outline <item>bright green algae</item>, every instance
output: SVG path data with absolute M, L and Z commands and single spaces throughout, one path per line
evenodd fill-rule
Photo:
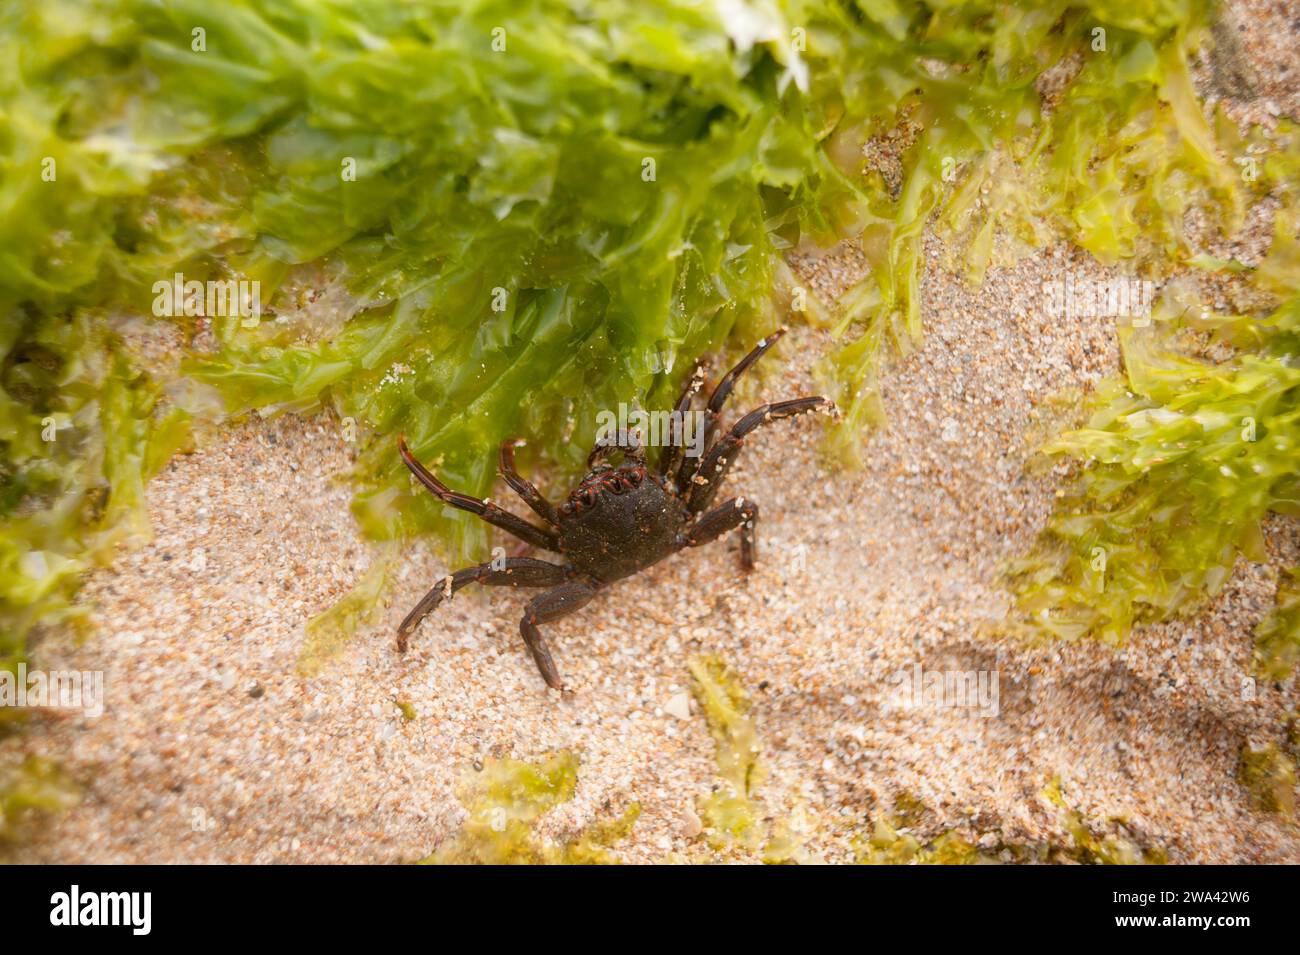
M 34 819 L 44 814 L 69 808 L 76 803 L 78 796 L 75 785 L 58 767 L 48 760 L 37 757 L 28 757 L 23 761 L 10 766 L 0 765 L 0 854 L 25 835 Z
M 912 796 L 901 797 L 893 817 L 875 819 L 871 835 L 859 841 L 858 863 L 873 865 L 979 865 L 1047 863 L 1053 864 L 1072 863 L 1086 865 L 1163 865 L 1168 861 L 1167 853 L 1159 847 L 1143 847 L 1127 834 L 1124 819 L 1090 820 L 1070 807 L 1061 792 L 1059 779 L 1054 778 L 1039 794 L 1040 799 L 1058 810 L 1065 837 L 1035 842 L 1006 842 L 999 837 L 986 847 L 983 840 L 974 844 L 955 830 L 944 830 L 934 837 L 919 837 L 912 832 L 916 827 L 933 828 L 932 812 Z M 1098 836 L 1094 829 L 1116 828 L 1113 834 Z
M 1284 680 L 1293 670 L 1300 657 L 1300 570 L 1293 568 L 1285 573 L 1279 583 L 1276 605 L 1256 629 L 1255 661 L 1258 672 L 1267 679 Z
M 1172 288 L 1158 305 L 1150 328 L 1120 328 L 1125 377 L 1103 382 L 1089 399 L 1086 427 L 1065 433 L 1047 444 L 1047 453 L 1076 458 L 1085 466 L 1065 489 L 1036 554 L 1011 566 L 1012 583 L 1027 624 L 1067 639 L 1089 636 L 1120 643 L 1135 624 L 1192 612 L 1223 588 L 1239 555 L 1258 561 L 1267 560 L 1259 524 L 1269 513 L 1300 514 L 1300 321 L 1300 272 L 1292 269 L 1276 309 L 1263 315 L 1213 315 Z M 1292 573 L 1280 581 L 1277 607 L 1256 632 L 1256 668 L 1263 677 L 1282 680 L 1293 668 L 1300 644 Z M 1272 253 L 1251 276 L 1256 285 L 1280 272 L 1295 230 L 1294 210 L 1282 211 Z M 1190 333 L 1199 333 L 1228 353 L 1209 357 L 1192 353 L 1185 340 Z
M 817 860 L 804 845 L 805 832 L 794 816 L 789 818 L 770 815 L 756 795 L 766 775 L 761 760 L 762 744 L 752 715 L 750 697 L 738 673 L 722 659 L 711 654 L 693 657 L 688 664 L 692 679 L 692 690 L 714 742 L 718 781 L 710 792 L 696 799 L 705 842 L 716 852 L 756 853 L 768 864 L 810 863 Z
M 542 814 L 572 799 L 577 782 L 578 756 L 567 751 L 533 762 L 495 757 L 465 771 L 456 793 L 469 814 L 461 828 L 422 863 L 427 864 L 571 864 L 580 865 L 613 864 L 616 860 L 609 848 L 626 837 L 639 816 L 639 806 L 633 803 L 617 818 L 595 822 L 562 843 L 541 839 L 533 831 Z
M 1238 780 L 1248 793 L 1253 807 L 1260 811 L 1278 813 L 1288 817 L 1294 813 L 1297 778 L 1294 759 L 1276 743 L 1271 742 L 1259 747 L 1243 746 L 1238 768 Z
M 558 475 L 578 469 L 599 410 L 626 401 L 664 407 L 696 357 L 726 342 L 747 343 L 777 323 L 775 305 L 798 299 L 782 250 L 859 236 L 872 274 L 827 320 L 842 346 L 821 370 L 846 415 L 831 444 L 846 460 L 858 459 L 861 429 L 880 413 L 874 382 L 886 347 L 908 348 L 920 335 L 920 243 L 927 220 L 952 233 L 973 281 L 992 263 L 995 228 L 1023 251 L 1063 234 L 1099 258 L 1159 274 L 1197 258 L 1182 225 L 1194 207 L 1230 230 L 1248 201 L 1295 176 L 1273 147 L 1257 182 L 1244 184 L 1234 163 L 1246 146 L 1226 123 L 1206 124 L 1193 94 L 1186 62 L 1211 6 L 1197 0 L 1070 3 L 771 2 L 726 25 L 712 6 L 683 3 L 268 1 L 232 3 L 21 0 L 0 14 L 0 661 L 16 666 L 34 625 L 85 619 L 69 601 L 83 570 L 147 534 L 140 501 L 146 479 L 187 441 L 189 415 L 207 411 L 198 391 L 144 372 L 116 332 L 119 315 L 148 313 L 159 279 L 254 279 L 262 283 L 263 321 L 250 329 L 231 317 L 212 322 L 220 350 L 188 361 L 185 374 L 214 388 L 228 413 L 331 409 L 359 426 L 356 514 L 367 533 L 388 539 L 436 529 L 459 556 L 484 550 L 483 527 L 413 492 L 392 448 L 398 431 L 455 486 L 484 495 L 492 485 L 495 444 L 523 432 Z M 1141 570 L 1175 551 L 1137 543 L 1130 596 L 1079 619 L 1081 573 L 1070 558 L 1031 569 L 1033 610 L 1060 631 L 1112 634 L 1214 587 L 1227 547 L 1248 544 L 1251 516 L 1279 493 L 1274 485 L 1254 495 L 1232 541 L 1209 540 L 1143 591 Z M 1292 398 L 1277 335 L 1245 343 L 1231 381 L 1203 399 L 1254 408 L 1277 436 L 1291 420 L 1274 412 Z M 303 665 L 311 670 L 379 598 L 383 558 L 343 606 L 321 619 Z M 1078 72 L 1045 119 L 1036 83 L 1047 69 L 1077 61 Z M 1263 654 L 1294 654 L 1294 613 L 1261 627 Z M 896 165 L 862 162 L 863 146 L 888 139 L 902 144 Z M 1068 551 L 1090 553 L 1088 533 L 1057 522 Z M 1294 247 L 1259 278 L 1289 284 Z M 1125 511 L 1141 534 L 1164 512 Z M 324 320 L 303 306 L 319 294 L 335 304 Z M 1103 522 L 1116 515 L 1105 497 L 1087 502 Z
M 409 3 L 286 0 L 222 4 L 126 1 L 10 4 L 0 25 L 4 50 L 0 267 L 11 363 L 67 314 L 146 311 L 157 280 L 242 278 L 261 281 L 266 321 L 251 329 L 232 317 L 214 321 L 221 351 L 189 362 L 187 372 L 215 387 L 229 412 L 332 408 L 361 427 L 356 512 L 366 531 L 385 538 L 439 528 L 460 553 L 483 551 L 483 527 L 413 493 L 392 449 L 398 431 L 453 484 L 480 494 L 491 488 L 495 444 L 508 433 L 525 433 L 560 470 L 575 470 L 595 428 L 595 411 L 626 401 L 665 405 L 695 357 L 731 338 L 749 340 L 774 323 L 772 289 L 793 282 L 776 253 L 797 244 L 861 235 L 874 272 L 834 321 L 846 345 L 825 369 L 847 415 L 835 444 L 853 458 L 876 403 L 873 382 L 884 341 L 905 345 L 921 331 L 916 291 L 921 230 L 934 209 L 970 243 L 976 273 L 987 259 L 993 222 L 1036 242 L 1057 228 L 1103 259 L 1180 252 L 1181 216 L 1202 203 L 1232 222 L 1244 198 L 1190 95 L 1185 52 L 1208 7 L 1190 0 L 1128 4 L 771 3 L 728 23 L 709 5 L 662 3 Z M 862 168 L 861 147 L 905 124 L 915 131 L 896 180 Z M 11 501 L 40 507 L 28 488 L 52 449 L 13 442 L 6 451 Z M 1084 58 L 1056 113 L 1041 120 L 1036 79 L 1069 56 Z M 325 327 L 301 317 L 303 285 L 338 293 Z M 64 477 L 74 497 L 93 484 L 139 484 L 144 473 L 104 474 Z M 79 527 L 63 522 L 51 553 L 83 556 Z M 34 547 L 30 529 L 5 534 L 15 562 Z M 26 434 L 42 411 L 7 390 Z M 55 353 L 64 361 L 101 349 L 83 336 Z M 99 441 L 121 443 L 125 421 L 99 421 Z M 985 181 L 1001 183 L 994 201 L 975 201 Z M 6 616 L 32 604 L 20 593 L 6 603 Z M 58 178 L 44 181 L 45 159 L 55 161 Z M 1106 50 L 1091 50 L 1100 26 Z

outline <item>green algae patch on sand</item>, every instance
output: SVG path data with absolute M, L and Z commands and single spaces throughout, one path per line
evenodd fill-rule
M 698 799 L 697 805 L 709 844 L 716 849 L 735 848 L 753 851 L 761 847 L 766 837 L 765 829 L 750 795 L 761 781 L 763 773 L 759 760 L 761 747 L 755 725 L 749 715 L 750 701 L 738 674 L 717 656 L 702 656 L 691 659 L 688 664 L 693 680 L 692 688 L 714 741 L 719 782 L 709 794 Z
M 21 839 L 41 816 L 68 809 L 79 801 L 78 789 L 59 767 L 50 761 L 37 757 L 29 757 L 20 763 L 0 768 L 0 850 L 8 843 Z
M 1300 568 L 1291 568 L 1282 574 L 1278 586 L 1275 605 L 1256 628 L 1254 657 L 1256 672 L 1264 680 L 1283 681 L 1293 672 L 1300 657 Z
M 189 445 L 189 418 L 183 411 L 165 406 L 160 385 L 141 372 L 103 316 L 82 312 L 51 323 L 27 315 L 0 320 L 0 666 L 13 671 L 25 658 L 27 638 L 37 625 L 65 624 L 87 632 L 91 625 L 88 612 L 70 603 L 84 571 L 108 562 L 119 547 L 147 542 L 151 533 L 144 507 L 144 485 L 175 452 Z
M 902 792 L 895 798 L 891 814 L 878 816 L 872 824 L 871 833 L 855 838 L 857 863 L 865 865 L 957 865 L 998 864 L 1011 860 L 1002 858 L 1002 845 L 991 851 L 980 848 L 954 830 L 946 830 L 933 837 L 920 837 L 916 833 L 933 825 L 933 812 L 919 797 L 909 792 Z
M 1047 846 L 1047 858 L 1051 861 L 1068 861 L 1093 865 L 1162 865 L 1168 862 L 1167 852 L 1163 848 L 1142 846 L 1135 840 L 1116 834 L 1098 837 L 1094 833 L 1093 828 L 1082 814 L 1070 806 L 1062 792 L 1059 778 L 1053 778 L 1040 793 L 1040 797 L 1061 811 L 1065 828 L 1071 840 L 1066 846 Z M 1110 820 L 1121 826 L 1125 825 L 1123 818 Z
M 511 759 L 487 759 L 480 770 L 469 768 L 463 774 L 456 794 L 470 815 L 457 833 L 447 839 L 422 864 L 614 864 L 617 860 L 609 848 L 628 836 L 640 813 L 639 805 L 634 803 L 618 818 L 594 823 L 559 845 L 539 838 L 533 833 L 536 822 L 547 812 L 573 798 L 580 763 L 576 753 L 562 752 L 535 763 Z
M 1280 814 L 1289 818 L 1295 814 L 1297 780 L 1295 762 L 1277 743 L 1269 743 L 1259 747 L 1247 745 L 1242 749 L 1238 769 L 1238 781 L 1248 791 L 1252 807 L 1260 811 Z
M 410 701 L 403 699 L 396 699 L 392 702 L 404 720 L 408 722 L 414 722 L 418 717 L 418 713 L 415 707 Z
M 696 799 L 706 843 L 716 852 L 758 854 L 768 864 L 805 863 L 820 861 L 804 846 L 807 825 L 798 811 L 788 818 L 769 816 L 755 795 L 766 774 L 760 760 L 762 745 L 752 715 L 750 698 L 738 673 L 717 655 L 703 655 L 692 658 L 687 665 L 693 678 L 692 689 L 714 742 L 718 781 L 709 793 Z
M 857 859 L 860 864 L 877 865 L 985 865 L 994 864 L 1073 863 L 1089 865 L 1156 865 L 1168 862 L 1163 849 L 1142 847 L 1137 842 L 1116 834 L 1098 837 L 1082 815 L 1071 808 L 1062 795 L 1059 780 L 1053 779 L 1038 795 L 1061 812 L 1061 819 L 1068 841 L 1013 843 L 997 838 L 986 848 L 983 839 L 974 844 L 955 830 L 945 830 L 932 837 L 919 837 L 912 830 L 928 822 L 933 813 L 915 798 L 900 797 L 892 817 L 875 819 L 871 834 L 859 842 Z M 1111 822 L 1123 826 L 1123 820 L 1116 819 Z
M 858 853 L 858 863 L 868 865 L 952 865 L 997 864 L 1001 862 L 997 854 L 981 850 L 953 831 L 945 832 L 933 839 L 924 843 L 914 835 L 900 832 L 893 823 L 882 818 L 875 821 L 872 833 L 862 844 Z
M 1078 474 L 1058 493 L 1058 504 L 1033 553 L 1009 565 L 1007 577 L 1017 602 L 1015 622 L 1030 630 L 1065 639 L 1094 638 L 1110 643 L 1123 643 L 1134 626 L 1193 613 L 1222 590 L 1238 557 L 1266 561 L 1260 524 L 1268 514 L 1300 515 L 1300 367 L 1300 264 L 1293 252 L 1300 205 L 1279 210 L 1271 253 L 1250 277 L 1251 286 L 1274 303 L 1264 314 L 1213 314 L 1183 286 L 1172 282 L 1152 313 L 1149 327 L 1123 326 L 1119 330 L 1125 377 L 1102 382 L 1088 401 L 1086 426 L 1063 433 L 1043 447 L 1046 454 L 1079 462 Z M 1257 633 L 1260 671 L 1278 677 L 1295 665 L 1294 618 L 1290 584 L 1283 582 L 1277 615 Z
M 395 542 L 385 542 L 378 547 L 372 561 L 353 588 L 308 622 L 305 629 L 305 640 L 298 662 L 299 673 L 305 677 L 315 677 L 334 659 L 342 654 L 348 642 L 362 626 L 374 623 L 382 610 L 385 589 L 401 558 L 401 547 Z

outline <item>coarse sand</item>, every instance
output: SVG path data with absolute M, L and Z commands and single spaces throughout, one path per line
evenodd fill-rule
M 694 801 L 716 784 L 714 746 L 702 715 L 681 709 L 691 655 L 715 652 L 736 667 L 750 693 L 768 775 L 758 794 L 768 814 L 802 819 L 810 850 L 830 862 L 850 861 L 870 821 L 907 794 L 930 808 L 921 836 L 952 829 L 983 844 L 1066 841 L 1061 814 L 1037 794 L 1056 776 L 1069 804 L 1104 832 L 1121 818 L 1139 843 L 1164 848 L 1174 862 L 1300 862 L 1296 827 L 1253 808 L 1236 775 L 1242 745 L 1272 739 L 1297 705 L 1296 681 L 1247 690 L 1254 627 L 1272 602 L 1278 569 L 1300 562 L 1298 523 L 1274 518 L 1265 527 L 1270 564 L 1240 562 L 1219 598 L 1192 619 L 1142 629 L 1121 649 L 1089 643 L 1032 646 L 987 632 L 1009 606 L 997 578 L 1002 562 L 1031 548 L 1067 468 L 1025 470 L 1035 434 L 1050 425 L 1050 396 L 1085 391 L 1120 369 L 1113 322 L 1048 314 L 1041 289 L 1067 272 L 1076 280 L 1117 276 L 1063 243 L 989 275 L 978 290 L 945 271 L 940 240 L 928 237 L 922 294 L 926 341 L 881 376 L 887 423 L 864 438 L 865 469 L 845 472 L 819 456 L 822 417 L 774 423 L 750 439 L 723 489 L 760 502 L 759 568 L 742 577 L 733 534 L 613 586 L 584 609 L 545 628 L 570 695 L 546 690 L 517 632 L 524 593 L 471 586 L 425 621 L 404 657 L 394 650 L 394 630 L 407 609 L 448 569 L 423 542 L 407 549 L 386 610 L 314 678 L 299 675 L 305 623 L 349 590 L 374 556 L 349 515 L 351 449 L 333 416 L 246 421 L 172 462 L 147 490 L 155 539 L 90 577 L 79 598 L 94 608 L 98 633 L 80 645 L 56 633 L 37 647 L 42 668 L 105 671 L 107 710 L 99 719 L 49 712 L 0 747 L 51 756 L 83 785 L 80 804 L 46 821 L 16 854 L 24 862 L 402 862 L 427 856 L 466 816 L 453 791 L 466 768 L 494 755 L 529 759 L 567 748 L 582 757 L 576 797 L 542 818 L 540 834 L 558 839 L 637 800 L 643 814 L 615 855 L 631 863 L 698 854 Z M 1242 120 L 1294 111 L 1298 52 L 1293 5 L 1234 3 L 1240 54 L 1255 78 L 1234 109 Z M 733 416 L 758 402 L 816 392 L 812 368 L 834 346 L 824 332 L 797 325 L 729 405 Z M 898 704 L 898 673 L 911 669 L 997 672 L 998 712 Z M 862 256 L 852 245 L 792 265 L 828 301 L 862 274 Z M 1262 255 L 1273 209 L 1264 203 L 1232 251 L 1250 262 Z M 502 484 L 493 499 L 526 513 Z M 543 486 L 554 501 L 568 488 Z

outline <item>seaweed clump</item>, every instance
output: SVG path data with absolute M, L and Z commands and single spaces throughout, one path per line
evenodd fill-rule
M 1069 805 L 1061 791 L 1059 779 L 1053 778 L 1039 795 L 1062 811 L 1065 828 L 1071 839 L 1070 845 L 1049 847 L 1047 855 L 1051 861 L 1065 860 L 1094 865 L 1162 865 L 1168 862 L 1168 854 L 1163 848 L 1143 846 L 1133 839 L 1117 834 L 1098 837 L 1083 815 Z M 1125 826 L 1124 819 L 1114 819 L 1119 825 Z
M 572 799 L 577 782 L 578 756 L 564 751 L 535 764 L 512 759 L 486 759 L 479 770 L 467 770 L 456 793 L 469 814 L 461 829 L 436 849 L 422 864 L 611 864 L 617 861 L 609 848 L 627 836 L 639 816 L 639 805 L 634 803 L 619 817 L 588 826 L 571 839 L 559 844 L 537 838 L 533 830 L 538 819 L 549 810 Z
M 58 766 L 48 760 L 33 756 L 8 767 L 0 766 L 0 848 L 23 837 L 39 817 L 69 808 L 77 802 L 79 797 L 75 785 Z
M 693 678 L 692 688 L 715 743 L 719 781 L 710 793 L 696 800 L 707 843 L 716 851 L 758 853 L 765 863 L 776 864 L 814 862 L 816 857 L 804 846 L 803 827 L 788 819 L 767 817 L 754 795 L 765 775 L 760 759 L 762 746 L 750 712 L 751 702 L 737 672 L 716 655 L 694 657 L 688 664 Z
M 1297 782 L 1295 763 L 1289 754 L 1274 742 L 1260 747 L 1246 746 L 1242 750 L 1238 771 L 1238 780 L 1249 794 L 1252 806 L 1259 811 L 1275 813 L 1290 817 L 1294 814 L 1296 798 L 1295 789 Z
M 1279 582 L 1275 605 L 1260 623 L 1255 632 L 1255 664 L 1257 672 L 1265 679 L 1279 681 L 1288 677 L 1300 659 L 1300 568 L 1292 568 L 1283 573 Z
M 864 841 L 858 854 L 858 863 L 869 865 L 952 865 L 999 864 L 1002 860 L 997 853 L 982 850 L 954 831 L 947 831 L 924 843 L 911 833 L 901 832 L 896 823 L 882 818 L 875 821 L 871 835 Z
M 1034 553 L 1010 566 L 1010 579 L 1023 624 L 1064 639 L 1092 638 L 1121 643 L 1136 624 L 1161 621 L 1195 611 L 1223 588 L 1238 557 L 1267 561 L 1260 524 L 1269 514 L 1300 515 L 1300 367 L 1300 259 L 1296 255 L 1295 229 L 1300 213 L 1293 196 L 1292 207 L 1279 211 L 1271 253 L 1250 275 L 1251 287 L 1276 305 L 1268 314 L 1214 315 L 1175 284 L 1162 296 L 1149 328 L 1123 327 L 1120 332 L 1125 377 L 1101 383 L 1089 401 L 1087 426 L 1061 434 L 1044 447 L 1046 453 L 1080 462 L 1078 474 L 1058 495 L 1058 505 Z M 1269 679 L 1282 679 L 1297 662 L 1297 638 L 1293 574 L 1279 588 L 1277 608 L 1257 632 L 1257 670 Z M 1300 162 L 1300 131 L 1291 130 L 1291 162 Z
M 320 673 L 327 663 L 341 653 L 349 640 L 361 626 L 373 623 L 382 609 L 384 592 L 401 556 L 400 551 L 391 541 L 380 546 L 370 564 L 357 582 L 346 594 L 308 622 L 306 626 L 306 639 L 298 661 L 298 672 L 307 678 Z
M 1098 837 L 1083 815 L 1070 807 L 1061 793 L 1059 779 L 1053 779 L 1040 793 L 1041 797 L 1060 811 L 1068 842 L 1015 843 L 996 838 L 973 843 L 955 830 L 945 830 L 925 840 L 914 833 L 931 813 L 918 799 L 905 795 L 900 798 L 893 817 L 876 819 L 871 835 L 862 841 L 858 855 L 858 863 L 873 865 L 968 865 L 1048 863 L 1074 863 L 1088 865 L 1158 865 L 1167 863 L 1167 852 L 1157 847 L 1145 847 L 1119 833 Z

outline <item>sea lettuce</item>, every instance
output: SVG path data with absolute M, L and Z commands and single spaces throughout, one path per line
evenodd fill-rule
M 153 312 L 158 281 L 257 280 L 264 312 L 254 323 L 237 316 L 166 316 L 218 344 L 188 358 L 182 373 L 214 388 L 229 415 L 331 408 L 359 437 L 355 512 L 366 532 L 387 539 L 437 529 L 456 557 L 484 553 L 483 526 L 413 491 L 393 449 L 399 432 L 453 484 L 472 494 L 490 492 L 496 443 L 521 432 L 558 481 L 579 468 L 600 411 L 621 404 L 666 405 L 699 355 L 729 342 L 745 345 L 778 322 L 773 286 L 793 283 L 779 253 L 856 237 L 872 255 L 871 276 L 830 320 L 843 345 L 823 369 L 847 414 L 834 445 L 851 460 L 879 406 L 874 380 L 888 347 L 908 348 L 920 336 L 920 242 L 929 216 L 942 206 L 952 229 L 969 231 L 977 278 L 996 223 L 1029 223 L 1032 242 L 1063 227 L 1100 256 L 1129 253 L 1139 233 L 1165 238 L 1198 186 L 1223 202 L 1235 196 L 1189 92 L 1185 53 L 1210 7 L 1199 0 L 1147 4 L 1142 17 L 1108 3 L 1022 2 L 991 6 L 902 0 L 887 7 L 830 0 L 747 3 L 381 0 L 241 0 L 216 6 L 191 0 L 22 0 L 0 13 L 0 95 L 6 107 L 0 133 L 0 302 L 14 325 L 42 331 L 80 308 Z M 1086 61 L 1060 109 L 1044 120 L 1036 84 L 1044 72 L 1078 55 Z M 863 164 L 863 149 L 899 128 L 896 180 Z M 979 199 L 995 172 L 1000 202 Z M 1105 50 L 1091 50 L 1095 29 L 1108 31 Z M 113 343 L 74 345 L 79 356 Z M 128 387 L 152 388 L 128 369 Z
M 1275 606 L 1261 622 L 1255 632 L 1255 662 L 1257 671 L 1266 679 L 1281 680 L 1287 677 L 1300 659 L 1300 568 L 1291 568 L 1285 572 L 1279 582 Z
M 763 748 L 751 710 L 751 698 L 736 670 L 715 654 L 694 656 L 689 662 L 693 694 L 714 742 L 718 781 L 709 793 L 696 799 L 705 842 L 716 852 L 757 854 L 766 864 L 809 864 L 822 861 L 805 845 L 810 827 L 801 805 L 791 813 L 781 816 L 769 811 L 757 793 L 767 773 L 760 756 Z
M 627 837 L 639 817 L 640 805 L 632 803 L 620 817 L 594 822 L 561 844 L 536 837 L 533 828 L 544 813 L 573 798 L 580 759 L 571 752 L 560 752 L 535 762 L 493 757 L 464 772 L 457 792 L 469 815 L 462 827 L 420 864 L 488 864 L 495 865 L 530 864 L 600 865 L 616 863 L 609 847 Z
M 987 173 L 986 157 L 1007 148 L 1036 173 L 1043 214 L 1073 224 L 1083 244 L 1103 255 L 1124 251 L 1160 196 L 1188 194 L 1193 178 L 1165 185 L 1190 142 L 1208 181 L 1224 185 L 1188 106 L 1184 46 L 1208 8 L 1195 0 L 1158 4 L 1142 19 L 1104 4 L 856 4 L 818 0 L 744 4 L 589 2 L 250 0 L 214 6 L 189 0 L 19 4 L 5 16 L 15 50 L 7 82 L 13 106 L 11 206 L 34 214 L 5 220 L 11 292 L 52 312 L 84 300 L 143 311 L 160 279 L 257 279 L 268 318 L 254 327 L 225 315 L 213 321 L 221 349 L 190 361 L 186 372 L 217 387 L 229 413 L 331 408 L 362 426 L 356 513 L 366 531 L 385 538 L 438 528 L 461 556 L 484 550 L 482 527 L 412 492 L 392 447 L 396 431 L 468 493 L 489 491 L 494 446 L 509 433 L 527 433 L 560 475 L 577 469 L 600 410 L 622 403 L 666 404 L 698 355 L 731 339 L 751 340 L 776 323 L 771 294 L 781 249 L 860 236 L 875 255 L 871 276 L 835 321 L 845 345 L 825 368 L 847 414 L 836 447 L 855 459 L 862 427 L 879 411 L 873 382 L 886 345 L 908 348 L 919 336 L 919 244 L 927 220 L 967 167 Z M 1087 47 L 1097 24 L 1109 31 L 1107 49 L 1091 55 L 1056 119 L 1043 126 L 1035 82 L 1046 69 Z M 904 175 L 897 191 L 863 170 L 862 147 L 906 120 L 917 132 L 897 160 Z M 336 325 L 320 336 L 295 297 L 310 274 L 310 293 L 342 287 Z M 1163 122 L 1188 130 L 1167 150 L 1134 150 Z M 979 208 L 974 250 L 985 256 L 995 216 Z M 55 190 L 37 176 L 46 153 L 65 171 Z M 45 245 L 57 234 L 65 250 L 52 273 Z
M 142 488 L 218 397 L 222 416 L 330 409 L 358 443 L 354 512 L 368 535 L 392 540 L 435 531 L 454 560 L 485 552 L 484 527 L 414 491 L 394 451 L 399 432 L 458 489 L 489 494 L 498 441 L 522 433 L 548 490 L 580 469 L 600 409 L 667 406 L 700 355 L 750 344 L 805 298 L 781 255 L 856 240 L 868 257 L 869 276 L 830 311 L 809 303 L 803 317 L 828 326 L 838 345 L 819 371 L 845 413 L 829 445 L 844 461 L 860 461 L 862 430 L 882 414 L 877 384 L 883 359 L 920 339 L 921 245 L 928 225 L 949 233 L 974 282 L 996 258 L 998 233 L 1019 254 L 1063 234 L 1102 260 L 1157 274 L 1201 259 L 1183 228 L 1193 212 L 1229 232 L 1251 199 L 1295 181 L 1290 155 L 1204 118 L 1187 67 L 1214 9 L 1208 0 L 1016 0 L 1000 4 L 943 0 L 662 0 L 228 0 L 15 0 L 0 7 L 0 514 L 0 661 L 15 666 L 34 627 L 86 619 L 69 601 L 84 570 L 144 535 Z M 1230 530 L 1196 531 L 1192 556 L 1161 567 L 1145 593 L 1137 574 L 1175 551 L 1146 543 L 1125 556 L 1134 590 L 1081 621 L 1070 600 L 1082 572 L 1067 557 L 1054 574 L 1030 573 L 1032 596 L 1063 627 L 1117 633 L 1131 620 L 1181 605 L 1179 594 L 1212 593 L 1231 546 L 1250 546 L 1249 526 L 1278 489 L 1253 477 Z M 1211 381 L 1178 414 L 1231 413 L 1257 403 L 1261 425 L 1286 434 L 1290 368 L 1277 352 L 1295 331 L 1272 331 L 1261 353 L 1210 374 L 1173 362 L 1188 385 Z M 259 282 L 261 315 L 194 315 L 159 307 L 157 284 L 184 280 Z M 131 354 L 117 318 L 162 313 L 193 344 L 179 372 L 148 370 Z M 1122 467 L 1126 441 L 1163 440 L 1157 383 L 1119 417 L 1134 433 L 1082 439 L 1075 449 Z M 1261 288 L 1286 285 L 1297 261 L 1294 237 L 1255 273 Z M 378 569 L 338 617 L 345 630 L 378 596 Z M 1257 181 L 1235 174 L 1248 148 L 1263 156 Z M 1093 532 L 1062 524 L 1070 549 Z M 1069 73 L 1053 103 L 1044 81 Z
M 1300 283 L 1293 260 L 1296 208 L 1289 203 L 1278 212 L 1273 248 L 1257 269 L 1241 269 L 1259 294 L 1282 301 L 1267 315 L 1214 315 L 1174 284 L 1157 306 L 1149 328 L 1120 328 L 1125 377 L 1103 382 L 1088 401 L 1088 424 L 1049 441 L 1044 452 L 1081 462 L 1077 477 L 1059 494 L 1058 505 L 1034 553 L 1009 565 L 1009 575 L 1023 623 L 1067 640 L 1087 636 L 1121 643 L 1135 624 L 1162 620 L 1196 610 L 1223 588 L 1239 555 L 1255 561 L 1267 560 L 1260 522 L 1270 513 L 1294 516 L 1300 511 Z M 1277 609 L 1257 631 L 1257 670 L 1271 680 L 1286 677 L 1296 660 L 1293 614 L 1285 580 Z
M 44 815 L 67 809 L 76 804 L 79 798 L 76 786 L 59 767 L 49 760 L 33 756 L 11 766 L 0 765 L 0 852 L 4 852 L 26 834 L 35 820 Z

